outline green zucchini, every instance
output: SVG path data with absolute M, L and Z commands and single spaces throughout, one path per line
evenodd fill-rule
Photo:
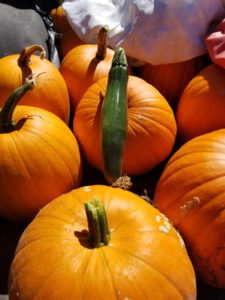
M 127 133 L 128 120 L 127 113 L 127 93 L 128 71 L 127 59 L 123 48 L 118 48 L 115 52 L 113 59 L 111 68 L 109 72 L 108 81 L 105 98 L 104 97 L 101 120 L 101 127 L 102 133 L 101 138 L 103 169 L 104 176 L 108 183 L 112 184 L 114 182 L 120 177 L 122 176 L 122 165 L 124 149 Z

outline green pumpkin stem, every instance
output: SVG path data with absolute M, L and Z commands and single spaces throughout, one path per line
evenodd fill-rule
M 28 79 L 23 85 L 13 91 L 9 97 L 8 97 L 3 106 L 0 113 L 0 132 L 10 132 L 14 130 L 15 130 L 16 123 L 12 120 L 12 116 L 15 108 L 20 99 L 24 96 L 27 91 L 32 90 L 35 86 L 36 84 L 35 79 Z
M 98 38 L 97 43 L 98 47 L 96 55 L 96 58 L 103 60 L 105 59 L 107 51 L 107 34 L 109 30 L 108 26 L 106 25 L 100 29 L 100 30 L 98 34 Z
M 109 228 L 106 213 L 104 206 L 97 197 L 93 197 L 93 201 L 88 201 L 84 203 L 88 222 L 90 241 L 91 245 L 95 248 L 98 248 L 109 244 L 111 234 Z
M 30 57 L 36 52 L 40 52 L 40 59 L 41 59 L 45 58 L 46 54 L 45 50 L 44 49 L 41 45 L 32 45 L 27 47 L 26 47 L 22 50 L 18 59 L 17 62 L 20 67 L 24 66 L 28 66 L 30 62 Z

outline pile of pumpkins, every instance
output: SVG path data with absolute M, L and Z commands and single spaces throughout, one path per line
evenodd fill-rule
M 0 59 L 0 89 L 1 93 L 0 132 L 1 153 L 0 158 L 0 216 L 15 222 L 30 222 L 19 240 L 9 274 L 9 299 L 31 300 L 36 299 L 120 299 L 128 300 L 151 299 L 196 300 L 196 276 L 208 285 L 225 289 L 225 86 L 225 70 L 213 64 L 207 55 L 181 63 L 158 66 L 145 65 L 138 68 L 131 68 L 128 64 L 123 49 L 111 49 L 107 47 L 107 25 L 99 31 L 97 44 L 84 44 L 71 29 L 60 6 L 50 13 L 59 36 L 61 63 L 59 70 L 46 58 L 42 45 L 29 45 L 18 54 L 7 56 Z M 155 188 L 153 204 L 130 191 L 114 186 L 115 182 L 125 175 L 133 177 L 146 174 L 164 162 L 166 162 Z M 82 185 L 83 161 L 104 174 L 106 180 L 105 184 Z M 115 99 L 114 103 L 107 104 L 106 99 Z

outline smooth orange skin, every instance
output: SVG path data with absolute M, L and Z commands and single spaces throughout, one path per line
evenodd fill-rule
M 65 11 L 63 10 L 62 6 L 60 6 L 51 10 L 50 15 L 52 19 L 54 28 L 55 29 L 57 33 L 62 33 L 71 28 L 71 27 L 66 17 Z
M 102 185 L 82 187 L 58 198 L 42 209 L 34 220 L 26 229 L 20 239 L 10 271 L 9 280 L 9 300 L 40 300 L 44 299 L 59 300 L 63 299 L 74 300 L 106 300 L 127 299 L 138 300 L 142 299 L 169 300 L 196 300 L 196 284 L 194 270 L 181 239 L 179 235 L 160 212 L 140 197 L 130 192 Z M 98 248 L 91 248 L 88 238 L 87 218 L 85 213 L 84 202 L 92 200 L 93 196 L 98 197 L 105 207 L 109 225 L 112 232 L 109 245 Z M 167 228 L 168 234 L 162 231 L 160 226 Z
M 72 29 L 69 29 L 64 32 L 63 32 L 59 38 L 59 52 L 61 59 L 63 59 L 69 51 L 78 46 L 84 44 L 84 43 L 77 35 Z
M 195 138 L 185 144 L 172 156 L 164 170 L 155 190 L 155 204 L 172 222 L 180 232 L 185 242 L 197 273 L 201 280 L 210 285 L 221 288 L 225 288 L 225 191 L 225 130 L 221 129 Z M 193 201 L 194 197 L 199 197 L 199 204 Z M 184 205 L 189 203 L 189 209 L 184 209 Z
M 0 58 L 0 96 L 1 94 L 0 103 L 1 107 L 13 90 L 22 85 L 27 77 L 29 77 L 33 72 L 34 76 L 38 75 L 36 88 L 31 91 L 21 99 L 20 104 L 39 107 L 47 110 L 55 114 L 68 124 L 70 115 L 70 102 L 69 95 L 66 84 L 61 74 L 54 64 L 46 59 L 41 60 L 39 56 L 35 55 L 31 55 L 31 63 L 26 67 L 18 67 L 17 61 L 20 55 L 16 54 Z
M 21 222 L 30 220 L 35 216 L 39 209 L 58 196 L 71 190 L 79 186 L 81 180 L 82 170 L 81 159 L 78 144 L 73 134 L 67 125 L 63 121 L 53 114 L 43 109 L 28 106 L 18 105 L 13 115 L 13 119 L 18 125 L 15 131 L 8 133 L 0 133 L 0 143 L 1 147 L 0 164 L 0 215 L 12 221 Z
M 92 84 L 96 82 L 101 78 L 108 76 L 114 54 L 114 50 L 107 48 L 106 57 L 103 59 L 96 58 L 97 48 L 96 44 L 87 44 L 83 45 L 80 45 L 74 48 L 70 51 L 67 54 L 63 59 L 60 66 L 60 71 L 64 78 L 68 88 L 71 100 L 71 105 L 74 111 L 75 111 L 77 105 L 86 91 Z
M 184 89 L 191 79 L 201 70 L 206 66 L 206 56 L 201 56 L 189 60 L 177 63 L 166 64 L 160 65 L 156 65 L 146 64 L 139 68 L 138 76 L 144 79 L 158 89 L 174 109 L 176 108 L 177 104 L 182 93 Z
M 168 157 L 174 145 L 176 134 L 176 124 L 174 114 L 166 99 L 152 86 L 144 81 L 144 80 L 134 76 L 129 76 L 127 89 L 128 109 L 128 132 L 125 146 L 123 162 L 123 173 L 131 175 L 137 175 L 142 174 L 152 169 Z M 107 84 L 107 78 L 103 78 L 89 88 L 85 94 L 77 107 L 73 123 L 74 132 L 78 140 L 85 158 L 91 165 L 100 170 L 103 170 L 102 164 L 101 145 L 101 113 L 103 101 L 106 92 Z
M 224 86 L 225 76 L 225 70 L 219 66 L 212 64 L 207 67 L 196 75 L 188 84 L 183 93 L 178 104 L 176 115 L 179 137 L 182 142 L 187 141 L 197 136 L 225 127 L 225 120 L 224 116 L 225 112 L 225 90 Z

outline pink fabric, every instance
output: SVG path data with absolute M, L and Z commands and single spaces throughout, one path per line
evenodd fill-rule
M 223 19 L 217 26 L 215 29 L 215 31 L 210 34 L 209 34 L 204 38 L 209 54 L 211 59 L 214 63 L 219 65 L 224 68 L 225 68 L 225 19 Z

